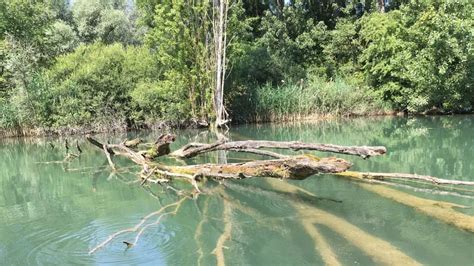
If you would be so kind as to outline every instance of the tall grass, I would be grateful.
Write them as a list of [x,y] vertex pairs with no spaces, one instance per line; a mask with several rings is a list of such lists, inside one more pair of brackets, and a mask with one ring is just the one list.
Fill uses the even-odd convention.
[[252,117],[247,117],[247,121],[270,121],[299,120],[312,117],[331,116],[343,116],[379,113],[385,112],[386,108],[381,101],[376,99],[368,90],[359,87],[348,82],[341,78],[337,78],[334,80],[326,81],[321,78],[313,78],[305,84],[303,81],[291,83],[275,87],[269,84],[256,88],[253,94],[252,105],[253,112],[247,112]]

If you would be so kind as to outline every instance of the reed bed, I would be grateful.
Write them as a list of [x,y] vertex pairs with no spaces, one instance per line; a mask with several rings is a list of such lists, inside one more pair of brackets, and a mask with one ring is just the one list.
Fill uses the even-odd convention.
[[321,118],[360,115],[387,114],[388,108],[379,101],[365,89],[350,84],[341,79],[337,79],[332,81],[325,81],[321,79],[315,79],[304,85],[302,82],[286,84],[276,87],[269,84],[257,88],[254,93],[252,101],[252,107],[245,118],[246,122],[283,121],[292,121]]

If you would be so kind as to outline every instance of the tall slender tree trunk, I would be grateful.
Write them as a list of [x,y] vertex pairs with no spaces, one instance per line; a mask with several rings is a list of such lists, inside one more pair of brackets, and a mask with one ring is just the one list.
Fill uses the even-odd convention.
[[213,28],[214,34],[216,71],[215,74],[216,80],[215,80],[214,103],[214,108],[216,116],[216,126],[220,127],[224,126],[228,122],[227,115],[224,105],[224,85],[226,69],[226,53],[227,31],[228,0],[213,0],[214,12]]

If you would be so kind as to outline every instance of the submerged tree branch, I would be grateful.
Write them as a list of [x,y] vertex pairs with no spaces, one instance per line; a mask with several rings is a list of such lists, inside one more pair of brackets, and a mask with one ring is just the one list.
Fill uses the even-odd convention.
[[[384,265],[422,265],[389,243],[368,233],[345,220],[333,214],[316,207],[303,201],[292,201],[293,205],[300,215],[302,219],[309,219],[315,223],[323,225],[327,227],[344,238],[372,258],[376,263]],[[297,186],[288,183],[280,182],[270,179],[265,180],[276,190],[289,193],[296,193],[300,191]],[[316,195],[310,193],[311,197]]]
[[[285,155],[260,148],[326,151],[360,156],[366,158],[386,153],[385,147],[354,146],[342,146],[327,144],[310,144],[298,142],[256,141],[244,141],[228,142],[224,139],[211,144],[190,143],[171,153],[169,145],[174,139],[174,135],[161,135],[158,141],[146,147],[152,147],[145,151],[138,150],[138,140],[130,142],[126,141],[119,144],[103,144],[88,136],[89,142],[104,152],[112,169],[116,169],[111,157],[113,155],[127,158],[142,168],[138,175],[142,185],[148,182],[164,184],[177,179],[188,181],[193,187],[193,197],[201,193],[198,183],[206,177],[217,180],[228,179],[240,179],[254,177],[269,177],[268,181],[273,188],[288,194],[296,194],[300,192],[306,195],[314,195],[291,184],[275,180],[275,178],[301,180],[320,173],[327,173],[374,182],[383,179],[403,179],[418,183],[428,182],[432,185],[474,185],[472,181],[447,180],[429,176],[394,173],[347,172],[352,165],[349,161],[332,157],[320,158],[310,154],[296,155]],[[308,234],[319,248],[324,261],[328,264],[335,265],[340,264],[334,252],[315,226],[321,224],[339,234],[373,258],[377,262],[384,264],[393,262],[393,259],[402,265],[418,265],[416,261],[388,243],[369,234],[332,214],[296,199],[293,204]],[[464,206],[419,198],[399,191],[370,184],[360,184],[365,188],[384,197],[414,208],[420,212],[473,233],[474,217],[458,212],[454,208]],[[179,166],[173,165],[165,165],[152,160],[157,157],[169,155],[173,158],[189,158],[212,151],[231,151],[251,153],[272,158],[265,160],[256,160],[239,163],[228,163],[224,159],[221,164],[203,164]],[[158,223],[167,215],[176,214],[184,198],[148,215],[134,227],[122,230],[113,234],[89,252],[93,253],[120,235],[129,232],[138,232],[133,242],[124,242],[130,247],[136,244],[140,237],[147,228]],[[239,205],[224,198],[224,210],[223,214],[224,231],[217,241],[214,251],[219,266],[225,263],[224,254],[225,242],[230,239],[232,227],[232,208]],[[197,228],[195,239],[199,239],[204,219]],[[157,216],[156,222],[145,224],[148,219]],[[166,185],[180,195],[182,191]],[[203,255],[202,248],[199,253],[201,259]],[[382,247],[383,252],[377,251]],[[173,207],[172,212],[167,209]]]
[[[138,238],[149,225],[142,227],[150,218],[154,216],[160,215],[156,222],[152,224],[155,225],[162,219],[163,215],[175,214],[182,203],[188,197],[182,197],[181,199],[173,203],[167,205],[158,210],[147,215],[136,225],[130,228],[124,229],[114,233],[108,237],[102,242],[90,250],[88,254],[93,254],[98,250],[104,247],[113,240],[117,237],[123,234],[130,232],[135,232],[142,228],[137,235],[136,240],[135,238],[134,245],[138,240]],[[175,207],[175,211],[164,213],[162,212],[171,207]]]
[[360,179],[375,179],[379,180],[390,179],[400,179],[415,180],[419,180],[435,184],[439,184],[446,185],[446,184],[453,185],[459,185],[474,186],[474,182],[472,181],[453,180],[445,179],[424,175],[411,174],[401,173],[385,173],[363,172],[359,172],[347,171],[337,174],[343,176],[347,176]]
[[223,214],[224,230],[217,240],[216,246],[212,253],[216,256],[218,266],[225,266],[224,248],[226,248],[225,243],[225,242],[231,238],[232,226],[232,222],[231,215],[232,211],[231,206],[228,202],[224,201],[223,200],[224,211],[223,209]]
[[392,189],[382,185],[376,185],[359,183],[359,185],[364,188],[385,198],[393,200],[401,204],[411,207],[424,214],[467,231],[474,232],[474,217],[457,211],[454,208],[465,208],[466,206],[451,203],[420,198],[398,190]]
[[[316,227],[317,220],[313,219],[303,219],[301,222],[304,228],[307,233],[313,240],[315,244],[315,251],[321,254],[321,256],[326,265],[331,266],[337,266],[341,265],[335,253],[331,247],[327,242],[325,238],[319,231]],[[304,215],[301,212],[300,215]]]

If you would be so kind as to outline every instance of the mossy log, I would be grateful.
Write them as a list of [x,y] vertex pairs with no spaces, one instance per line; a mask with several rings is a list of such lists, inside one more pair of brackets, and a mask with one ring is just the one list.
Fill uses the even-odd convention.
[[162,156],[166,155],[170,153],[170,149],[169,145],[173,142],[175,141],[175,135],[169,134],[163,134],[158,137],[158,138],[151,146],[147,151],[143,152],[143,156],[144,156],[149,159],[153,159]]
[[345,160],[333,157],[325,158],[320,158],[308,154],[306,155],[293,156],[281,159],[257,161],[253,161],[242,163],[212,164],[205,164],[185,166],[163,166],[163,169],[171,173],[213,177],[220,179],[240,179],[248,177],[269,177],[285,179],[292,179],[301,180],[318,173],[340,173],[350,168],[351,163]]

